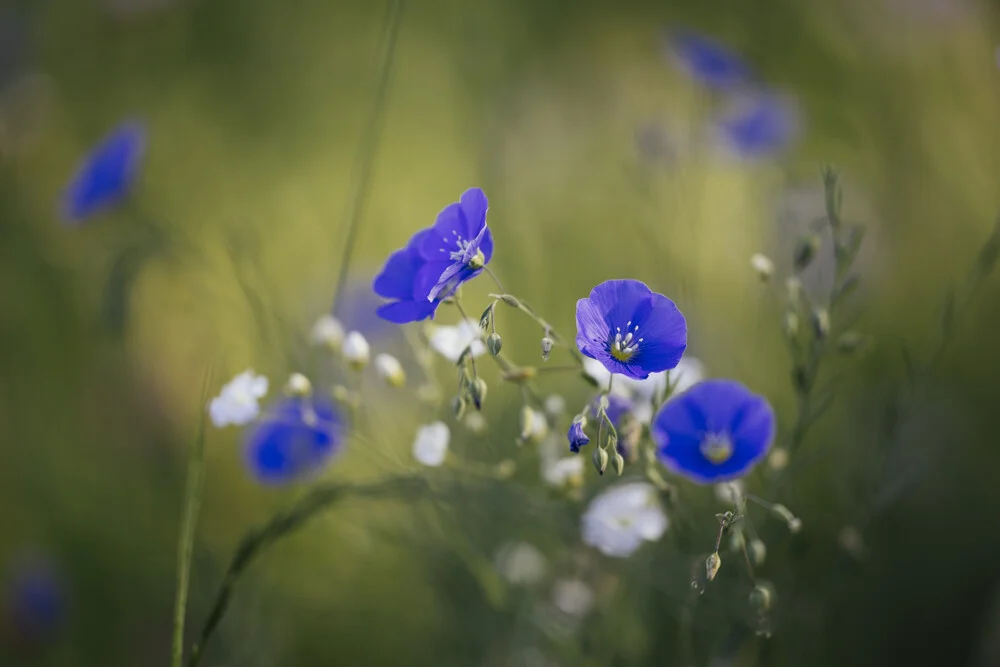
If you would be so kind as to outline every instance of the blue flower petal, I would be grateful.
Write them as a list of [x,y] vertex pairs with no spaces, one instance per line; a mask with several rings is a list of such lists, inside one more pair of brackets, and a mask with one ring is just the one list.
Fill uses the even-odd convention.
[[747,64],[733,51],[714,40],[686,29],[677,29],[667,33],[668,48],[676,63],[693,78],[709,88],[721,91],[728,91],[752,84],[755,77]]
[[[722,482],[743,476],[765,456],[772,443],[775,430],[775,419],[773,411],[766,399],[754,394],[741,384],[731,380],[705,380],[665,404],[654,418],[651,428],[652,437],[657,445],[659,458],[667,468],[700,484]],[[718,463],[707,458],[702,451],[702,444],[707,435],[724,435],[729,439],[733,449],[730,457]]]
[[786,98],[772,94],[763,94],[757,96],[737,110],[718,122],[718,131],[729,148],[739,155],[748,158],[757,158],[766,157],[784,150],[794,141],[799,131],[798,115],[794,105]]
[[413,284],[416,274],[424,264],[418,255],[408,248],[404,248],[391,254],[384,267],[374,280],[372,286],[375,293],[385,298],[402,299],[411,299],[413,294]]
[[376,311],[378,316],[390,322],[401,324],[424,320],[433,316],[440,302],[406,300],[402,300],[380,306]]
[[567,435],[571,451],[575,453],[579,452],[580,448],[586,445],[590,442],[590,438],[586,434],[582,423],[574,421],[569,428]]
[[478,188],[471,188],[462,195],[460,201],[449,205],[440,212],[433,227],[433,232],[424,239],[420,248],[421,254],[425,260],[435,261],[449,258],[451,253],[459,249],[457,241],[471,241],[479,235],[486,223],[488,204],[485,194]]
[[287,398],[272,407],[262,420],[252,427],[247,442],[246,455],[249,468],[260,483],[271,485],[284,484],[303,478],[316,471],[342,447],[343,426],[333,404],[326,399],[316,397],[312,399]]
[[144,125],[134,120],[119,126],[98,144],[78,168],[75,175],[64,193],[62,203],[62,215],[66,222],[73,224],[79,223],[87,218],[120,202],[128,193],[134,182],[145,147],[146,133]]

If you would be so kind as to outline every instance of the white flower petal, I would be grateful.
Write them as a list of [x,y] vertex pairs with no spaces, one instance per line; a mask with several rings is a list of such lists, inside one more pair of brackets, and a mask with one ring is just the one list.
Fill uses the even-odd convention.
[[668,527],[669,522],[659,503],[655,487],[645,482],[630,482],[607,490],[592,500],[581,521],[582,534],[585,543],[596,548],[606,555],[614,557],[627,557],[639,548],[644,541],[657,541]]
[[268,392],[268,378],[261,376],[255,375],[252,370],[248,370],[235,377],[222,388],[218,396],[212,399],[208,407],[210,417],[214,425],[218,428],[233,425],[241,426],[249,423],[258,417],[260,410],[258,401]]
[[481,330],[476,322],[469,320],[464,320],[453,326],[433,326],[429,338],[429,344],[437,352],[453,363],[457,362],[463,351],[471,345],[471,354],[474,358],[482,355],[487,350],[481,338]]
[[438,421],[418,428],[413,445],[413,453],[415,458],[424,465],[431,467],[436,467],[443,464],[448,448],[450,437],[450,430],[445,423]]

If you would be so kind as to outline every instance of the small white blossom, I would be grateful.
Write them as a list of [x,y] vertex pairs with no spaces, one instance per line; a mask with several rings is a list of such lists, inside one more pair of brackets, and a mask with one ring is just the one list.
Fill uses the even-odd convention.
[[744,484],[742,480],[734,480],[716,484],[714,488],[717,499],[722,503],[728,505],[732,505],[738,501],[742,496],[744,492]]
[[358,370],[366,366],[370,358],[370,349],[367,341],[362,334],[356,331],[352,331],[345,337],[342,349],[342,352],[345,359],[351,366]]
[[546,412],[553,417],[557,417],[563,414],[566,409],[566,402],[564,398],[557,394],[551,394],[545,399],[544,406]]
[[234,378],[222,388],[219,395],[210,402],[209,407],[210,418],[216,427],[220,428],[230,425],[242,426],[254,420],[259,414],[259,400],[267,394],[268,388],[268,378],[257,375],[250,369]]
[[561,580],[555,583],[552,592],[552,599],[554,606],[567,615],[575,617],[585,616],[590,610],[593,604],[594,594],[591,588],[585,582],[575,579],[570,580]]
[[496,566],[498,571],[504,579],[513,584],[524,585],[531,585],[537,583],[545,576],[547,565],[544,555],[532,545],[523,541],[504,545],[496,555]]
[[432,348],[451,362],[456,363],[464,350],[471,345],[470,354],[475,358],[485,353],[486,348],[481,338],[481,330],[477,322],[470,320],[464,320],[453,326],[433,326],[429,335],[429,343]]
[[307,377],[300,373],[293,373],[289,378],[286,384],[285,391],[289,396],[309,396],[312,392],[312,387],[311,383]]
[[761,281],[766,282],[772,277],[775,269],[773,262],[763,254],[757,253],[751,257],[750,262],[753,269],[757,274]]
[[401,387],[405,382],[405,373],[400,363],[396,358],[388,354],[383,353],[376,355],[374,360],[374,364],[377,374],[390,385],[394,387]]
[[444,422],[438,421],[418,428],[413,445],[413,453],[415,458],[424,465],[431,467],[437,467],[443,464],[448,448],[450,437],[450,430]]
[[585,461],[583,456],[572,456],[560,458],[554,458],[542,457],[542,474],[545,481],[555,487],[563,487],[574,481],[582,479],[585,467]]
[[530,440],[534,442],[542,442],[549,433],[549,425],[545,413],[530,407],[525,407],[522,416],[524,419],[522,434],[525,440]]
[[655,487],[645,482],[631,482],[611,488],[593,499],[582,518],[581,526],[584,542],[611,557],[627,557],[637,550],[644,541],[657,541],[668,527],[668,520],[658,500]]
[[345,333],[343,326],[339,320],[331,315],[327,314],[320,317],[315,323],[311,331],[311,340],[314,345],[324,345],[334,350],[339,350],[344,341]]

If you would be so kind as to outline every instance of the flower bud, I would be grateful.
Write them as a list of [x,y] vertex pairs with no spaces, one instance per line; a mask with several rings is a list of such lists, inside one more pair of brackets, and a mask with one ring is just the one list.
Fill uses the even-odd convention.
[[758,538],[750,541],[746,544],[748,558],[753,566],[758,567],[764,564],[767,551],[765,543]]
[[293,373],[289,378],[285,387],[285,393],[290,396],[301,397],[306,397],[312,394],[312,387],[311,383],[307,377],[300,373]]
[[342,353],[345,359],[351,367],[356,371],[362,370],[368,363],[370,359],[370,349],[368,343],[362,334],[356,331],[352,331],[345,337],[342,349]]
[[541,339],[541,349],[542,357],[543,361],[548,361],[553,347],[554,343],[553,339],[546,335]]
[[812,325],[814,333],[817,339],[823,340],[828,336],[830,328],[830,320],[829,311],[823,307],[817,307],[812,312]]
[[519,300],[511,295],[507,294],[499,295],[499,298],[506,304],[512,307],[519,308],[521,304]]
[[310,334],[310,339],[313,344],[325,346],[334,351],[338,351],[341,347],[344,341],[345,333],[344,329],[340,321],[331,315],[323,315],[314,324]]
[[785,506],[780,504],[775,504],[771,510],[774,514],[786,522],[786,523],[791,533],[798,533],[802,526],[801,520],[793,515],[789,509]]
[[715,552],[708,556],[705,563],[706,569],[706,577],[709,581],[713,581],[721,567],[721,558],[718,552]]
[[595,447],[592,458],[595,467],[599,474],[603,475],[606,470],[609,461],[609,457],[606,450],[599,447]]
[[464,397],[460,396],[456,396],[452,399],[451,406],[454,415],[456,419],[461,419],[465,412],[466,404]]
[[545,399],[544,408],[548,415],[554,418],[561,416],[565,412],[566,406],[565,398],[557,394],[551,394]]
[[774,264],[769,258],[762,254],[758,253],[752,256],[750,260],[751,265],[761,282],[769,282],[774,272]]
[[615,451],[613,457],[611,458],[612,466],[617,475],[620,476],[624,473],[625,461],[623,457],[619,452]]
[[729,545],[730,551],[739,552],[744,548],[746,541],[742,529],[735,527],[730,532]]
[[502,346],[502,339],[500,335],[493,331],[486,339],[486,345],[491,354],[495,357],[500,353]]
[[536,417],[535,412],[528,405],[524,405],[521,410],[520,415],[520,440],[524,441],[528,439],[535,430],[535,426],[534,421]]
[[774,598],[772,591],[769,585],[765,584],[756,584],[749,595],[749,603],[754,612],[758,613],[763,613],[769,610],[773,604]]
[[403,369],[400,363],[396,358],[389,354],[381,353],[376,356],[374,360],[374,366],[379,376],[388,384],[393,387],[400,387],[404,385],[406,377]]
[[487,391],[487,383],[481,378],[476,378],[473,382],[469,384],[469,394],[472,399],[476,410],[481,410]]
[[787,465],[789,461],[789,455],[787,449],[779,447],[778,448],[774,448],[768,456],[767,463],[771,469],[777,472],[783,470]]
[[816,254],[821,244],[821,239],[819,235],[815,233],[811,233],[800,238],[794,251],[793,259],[795,270],[800,271],[809,266]]

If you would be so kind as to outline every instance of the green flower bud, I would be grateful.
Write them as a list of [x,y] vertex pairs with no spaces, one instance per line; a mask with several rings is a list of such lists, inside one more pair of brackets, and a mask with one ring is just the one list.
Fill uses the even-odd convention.
[[721,558],[718,552],[715,552],[708,556],[705,563],[706,569],[706,576],[709,581],[713,581],[721,567]]
[[487,337],[486,342],[487,348],[494,357],[500,353],[502,346],[502,340],[500,335],[494,332]]
[[594,465],[599,474],[603,475],[606,470],[609,461],[609,457],[606,451],[602,448],[596,447],[592,455]]
[[624,458],[616,450],[611,460],[613,468],[618,476],[622,475],[624,471],[625,463]]

